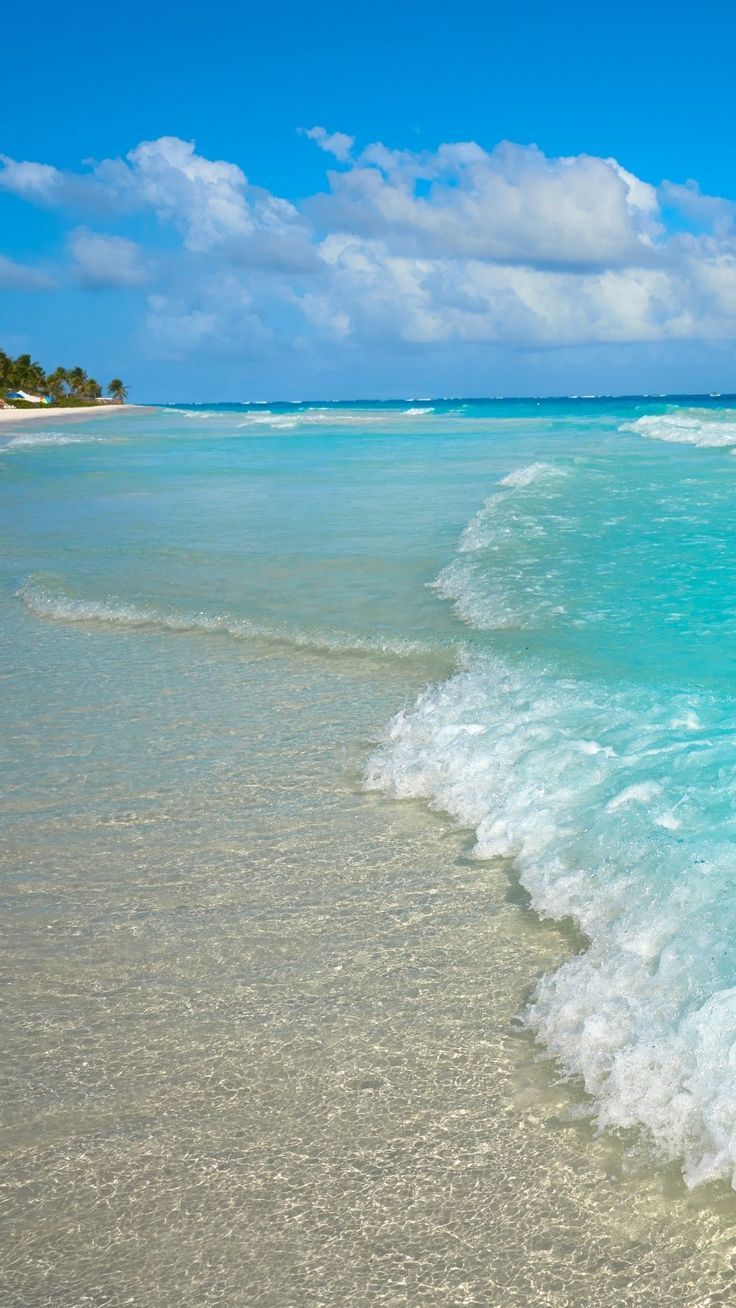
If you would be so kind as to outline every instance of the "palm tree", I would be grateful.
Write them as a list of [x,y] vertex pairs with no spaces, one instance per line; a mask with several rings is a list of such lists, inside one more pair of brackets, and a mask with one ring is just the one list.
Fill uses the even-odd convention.
[[[102,386],[79,366],[70,370],[58,365],[48,376],[40,364],[34,361],[29,353],[13,358],[0,348],[0,398],[8,391],[21,390],[49,395],[59,402],[68,399],[78,402],[94,402],[103,396]],[[127,389],[122,380],[116,377],[108,384],[107,392],[116,403],[123,404],[127,397]]]
[[67,377],[71,395],[76,399],[83,398],[85,389],[88,379],[86,371],[78,366],[69,371]]
[[45,385],[45,372],[40,364],[32,360],[30,354],[22,354],[13,361],[11,371],[11,385],[17,390],[35,391],[43,389]]
[[57,401],[66,395],[66,389],[68,382],[68,377],[67,370],[60,365],[55,370],[46,377],[46,385],[49,392]]

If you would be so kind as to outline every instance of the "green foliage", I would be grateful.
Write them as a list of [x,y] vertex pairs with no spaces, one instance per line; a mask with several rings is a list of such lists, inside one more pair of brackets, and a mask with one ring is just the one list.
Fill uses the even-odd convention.
[[[8,393],[20,390],[50,398],[57,404],[62,406],[92,404],[97,402],[103,395],[102,386],[79,366],[69,369],[59,366],[47,374],[39,363],[33,360],[29,354],[23,354],[13,358],[0,349],[0,398],[6,397]],[[107,389],[112,399],[122,404],[127,396],[127,389],[118,377],[109,382]],[[16,407],[35,407],[21,400],[11,402]]]

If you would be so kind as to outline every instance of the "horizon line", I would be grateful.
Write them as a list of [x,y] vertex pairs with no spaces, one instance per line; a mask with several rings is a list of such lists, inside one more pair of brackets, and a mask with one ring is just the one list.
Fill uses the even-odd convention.
[[160,407],[201,407],[223,405],[262,407],[270,405],[290,405],[393,404],[490,403],[566,401],[584,402],[614,400],[680,400],[707,399],[736,400],[736,392],[712,392],[658,392],[654,393],[634,392],[586,394],[565,394],[493,395],[481,396],[465,395],[366,397],[330,398],[317,396],[298,399],[273,398],[253,400],[249,399],[207,400],[138,400],[131,403]]

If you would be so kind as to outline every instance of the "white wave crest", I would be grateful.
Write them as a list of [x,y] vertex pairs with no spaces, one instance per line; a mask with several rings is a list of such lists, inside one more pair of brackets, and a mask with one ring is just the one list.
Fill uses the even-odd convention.
[[667,442],[687,444],[707,448],[716,448],[736,446],[736,410],[726,409],[720,410],[712,409],[682,408],[655,415],[645,415],[629,423],[622,424],[621,430],[634,432],[645,437]]
[[538,461],[514,470],[500,480],[498,485],[518,489],[523,489],[537,482],[567,476],[566,470],[558,466],[542,461]]
[[[236,410],[213,411],[209,410],[168,408],[166,412],[182,416],[195,421],[218,420],[218,427],[230,426],[236,418],[235,428],[242,430],[255,429],[270,429],[274,431],[290,431],[304,427],[320,426],[355,427],[388,423],[400,416],[416,417],[434,413],[433,407],[411,407],[404,410],[368,410],[335,408],[316,405],[284,413],[264,406],[257,412],[244,412]],[[294,401],[294,405],[303,403]]]
[[249,414],[247,418],[237,424],[238,428],[248,428],[260,426],[265,426],[273,429],[292,430],[298,425],[299,419],[295,416],[266,413]]
[[21,433],[7,442],[6,449],[44,447],[45,446],[61,446],[96,443],[111,443],[109,439],[91,436],[66,434],[61,432],[35,432]]
[[554,482],[568,475],[565,469],[545,462],[535,462],[512,471],[500,480],[497,488],[470,521],[461,535],[458,547],[461,553],[477,551],[485,548],[504,528],[497,520],[499,510],[509,507],[514,492],[523,491],[538,484]]
[[[476,630],[526,629],[537,625],[539,621],[564,611],[554,600],[549,586],[528,576],[522,582],[518,559],[511,571],[511,586],[508,572],[499,566],[500,552],[544,537],[543,510],[549,510],[551,497],[559,497],[561,485],[568,476],[567,469],[545,462],[535,462],[512,471],[499,481],[496,489],[463,530],[458,545],[458,556],[441,571],[430,587],[443,597],[453,601],[457,615]],[[481,551],[494,549],[494,564],[490,569],[481,557]],[[529,496],[534,487],[539,489],[540,496]]]
[[102,601],[82,599],[33,575],[23,582],[17,593],[28,611],[37,617],[68,623],[98,623],[133,629],[156,629],[182,633],[222,634],[239,640],[261,640],[319,652],[340,654],[389,655],[402,658],[434,655],[445,659],[454,652],[429,643],[376,636],[369,638],[342,632],[306,631],[262,624],[227,614],[196,612],[167,612],[152,606],[126,604],[111,596]]
[[736,1184],[736,967],[732,950],[736,932],[736,849],[729,827],[736,802],[736,775],[733,768],[734,706],[703,696],[607,691],[604,687],[555,679],[540,668],[519,669],[492,658],[476,658],[466,670],[419,696],[413,708],[397,714],[366,772],[366,786],[399,797],[424,798],[476,831],[478,858],[512,858],[539,914],[559,919],[572,917],[590,942],[581,954],[541,981],[525,1019],[569,1073],[582,1076],[601,1127],[645,1127],[666,1159],[680,1159],[688,1185],[724,1176]]
[[456,614],[470,626],[479,631],[521,629],[533,626],[538,615],[537,610],[531,606],[527,597],[526,610],[512,597],[498,589],[490,595],[484,577],[479,574],[474,563],[471,559],[461,557],[454,560],[444,568],[431,584],[431,588],[443,598],[453,601]]
[[296,428],[322,425],[339,426],[356,426],[379,423],[385,420],[387,415],[377,412],[313,408],[294,413],[284,414],[267,411],[248,414],[237,424],[238,428],[245,429],[256,427],[264,427],[276,430],[292,430]]

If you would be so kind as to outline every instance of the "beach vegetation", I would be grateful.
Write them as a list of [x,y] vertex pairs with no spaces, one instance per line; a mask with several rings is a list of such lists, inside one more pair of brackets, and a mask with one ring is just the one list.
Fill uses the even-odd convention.
[[116,376],[107,386],[108,400],[103,400],[103,387],[80,366],[75,366],[70,369],[60,366],[47,373],[41,364],[34,360],[30,354],[24,353],[14,358],[0,349],[0,401],[18,407],[34,407],[33,401],[17,397],[19,393],[36,397],[45,402],[62,406],[96,404],[101,402],[124,403],[127,397],[127,389],[122,380]]

